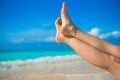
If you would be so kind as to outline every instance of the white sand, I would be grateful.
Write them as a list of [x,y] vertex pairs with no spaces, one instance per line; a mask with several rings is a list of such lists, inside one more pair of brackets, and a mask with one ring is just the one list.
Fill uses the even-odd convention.
[[1,68],[0,69],[0,80],[115,80],[114,76],[111,75],[111,74],[104,70],[91,65],[88,63],[82,60],[69,60],[71,61],[60,62],[54,63],[56,62],[52,63],[43,63],[31,65],[27,65],[18,67],[7,68],[7,69],[3,67]]

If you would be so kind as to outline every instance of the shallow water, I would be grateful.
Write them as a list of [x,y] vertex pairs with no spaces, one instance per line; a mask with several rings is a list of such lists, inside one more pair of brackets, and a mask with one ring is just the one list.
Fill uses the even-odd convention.
[[[4,56],[1,60],[0,63],[0,79],[5,80],[29,80],[29,78],[36,80],[50,80],[48,79],[55,80],[89,80],[115,80],[115,78],[109,73],[102,69],[98,68],[94,66],[93,66],[85,61],[79,56],[74,52],[70,51],[59,52],[57,51],[45,52],[46,51],[42,52],[28,52],[20,53],[22,52],[14,53],[0,53],[5,55]],[[8,61],[7,59],[3,60],[7,54],[11,55],[11,59],[10,57],[9,59],[7,55]],[[21,56],[22,56],[26,55],[30,57],[29,58],[27,57],[23,58],[19,58],[21,54]],[[49,52],[49,55],[53,55],[51,56],[46,56],[44,55],[48,55]],[[36,58],[35,59],[36,54],[38,58]],[[18,57],[17,59],[17,55],[19,55]],[[57,54],[58,52],[59,54],[59,55]],[[34,54],[35,56],[33,56]],[[62,73],[62,77],[61,75]],[[25,55],[22,55],[23,54]],[[70,55],[67,55],[68,54]],[[16,56],[13,56],[14,55]]]
[[22,60],[33,59],[39,58],[43,57],[41,58],[45,57],[49,57],[47,56],[51,57],[58,56],[62,56],[76,54],[76,52],[72,51],[66,51],[62,50],[64,51],[26,51],[22,52],[24,51],[20,51],[8,52],[10,51],[4,52],[0,52],[0,61],[9,61],[13,60],[12,61],[18,60]]

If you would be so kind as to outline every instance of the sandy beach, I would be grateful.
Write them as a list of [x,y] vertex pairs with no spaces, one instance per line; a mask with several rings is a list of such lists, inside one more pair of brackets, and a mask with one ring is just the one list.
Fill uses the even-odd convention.
[[77,60],[73,59],[75,60],[67,60],[63,62],[54,62],[46,63],[42,63],[36,64],[38,63],[33,64],[29,64],[28,66],[28,64],[24,66],[20,65],[22,66],[16,67],[16,66],[8,68],[1,67],[0,70],[0,80],[115,80],[114,76],[108,72],[104,70],[91,65],[85,61],[81,59],[82,60],[75,59]]

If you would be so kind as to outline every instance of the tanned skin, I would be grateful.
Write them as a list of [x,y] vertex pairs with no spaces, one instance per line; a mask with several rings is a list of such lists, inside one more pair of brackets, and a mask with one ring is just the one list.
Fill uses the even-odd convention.
[[83,58],[90,63],[94,65],[104,69],[110,72],[115,76],[117,80],[120,80],[120,46],[117,46],[107,42],[101,39],[86,33],[76,27],[71,20],[67,12],[66,4],[64,1],[61,11],[61,18],[59,17],[55,22],[57,32],[56,35],[56,42],[61,42],[65,43],[71,47]]

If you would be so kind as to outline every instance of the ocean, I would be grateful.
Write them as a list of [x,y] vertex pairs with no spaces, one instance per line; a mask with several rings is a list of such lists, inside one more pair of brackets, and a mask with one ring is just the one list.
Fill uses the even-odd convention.
[[50,57],[61,56],[70,55],[74,55],[75,54],[76,56],[76,52],[72,51],[68,51],[70,50],[66,51],[18,51],[14,52],[16,51],[10,52],[0,52],[0,62],[3,61],[9,61],[22,60],[33,59],[37,58]]
[[[0,52],[0,80],[30,80],[28,79],[37,80],[47,80],[51,79],[58,80],[65,80],[62,78],[69,78],[66,80],[69,80],[70,77],[73,77],[77,80],[87,80],[90,78],[91,78],[90,80],[98,80],[99,77],[99,80],[115,80],[115,78],[109,73],[88,63],[81,58],[75,51],[68,50],[68,51],[63,50],[59,51],[61,50],[57,51],[26,51],[8,52]],[[76,79],[77,77],[78,79]]]
[[0,52],[0,67],[11,67],[16,65],[17,66],[26,65],[24,64],[29,64],[33,63],[31,64],[38,62],[46,63],[47,62],[54,62],[63,61],[68,59],[72,59],[78,57],[77,53],[75,51],[71,51],[71,50],[66,51],[62,50],[64,51],[18,51],[14,52],[16,51],[12,52]]

